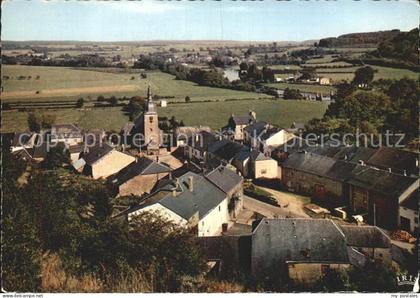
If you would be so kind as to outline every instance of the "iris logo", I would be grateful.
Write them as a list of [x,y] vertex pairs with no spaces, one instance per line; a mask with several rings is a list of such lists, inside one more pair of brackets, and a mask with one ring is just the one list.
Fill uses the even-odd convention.
[[397,282],[398,286],[413,286],[413,292],[418,293],[419,291],[419,273],[417,276],[409,275],[401,275],[397,276]]

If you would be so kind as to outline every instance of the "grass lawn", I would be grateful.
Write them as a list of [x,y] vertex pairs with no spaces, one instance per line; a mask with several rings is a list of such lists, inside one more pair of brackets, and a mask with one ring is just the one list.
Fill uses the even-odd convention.
[[[140,79],[138,74],[105,72],[103,68],[96,71],[91,69],[87,70],[70,68],[58,67],[24,66],[20,65],[2,65],[2,76],[8,76],[11,78],[3,81],[4,91],[2,95],[2,100],[6,101],[29,100],[65,100],[76,99],[82,96],[85,97],[90,96],[93,100],[99,95],[112,96],[124,96],[145,95],[148,83],[152,86],[154,94],[162,96],[174,96],[174,101],[183,101],[187,95],[193,100],[218,100],[229,99],[258,98],[262,96],[257,93],[199,86],[192,82],[175,80],[174,76],[157,71],[157,72],[147,72],[147,79]],[[31,79],[19,80],[16,78],[21,75],[26,76],[31,76]],[[34,79],[39,75],[40,79]],[[35,93],[40,90],[39,94]]]
[[[326,105],[320,102],[275,100],[245,100],[241,101],[211,102],[173,104],[165,108],[159,108],[159,116],[163,116],[170,117],[174,116],[178,119],[183,120],[186,125],[208,125],[215,129],[220,128],[227,124],[228,119],[232,113],[238,115],[247,114],[251,108],[256,111],[258,119],[267,121],[281,127],[290,127],[293,121],[306,122],[315,117],[322,117],[326,109]],[[56,115],[56,123],[77,123],[80,127],[87,128],[103,128],[108,131],[112,130],[119,131],[129,118],[121,111],[121,107],[104,108],[67,109],[47,110],[44,113]],[[27,119],[28,113],[23,112],[14,111],[3,111],[1,132],[5,132],[22,131],[27,130]]]
[[[70,109],[45,110],[43,113],[56,115],[56,123],[76,123],[81,127],[88,129],[91,128],[102,128],[108,131],[114,130],[119,132],[123,125],[128,121],[128,117],[121,111],[121,107],[113,107],[111,108],[102,108]],[[2,122],[1,131],[4,132],[23,131],[28,129],[27,124],[27,119],[28,113],[15,111],[4,111],[2,114]]]
[[183,120],[186,125],[207,125],[214,129],[220,128],[227,124],[228,119],[232,114],[239,115],[247,114],[251,108],[257,115],[257,119],[269,122],[282,127],[290,127],[293,121],[304,122],[316,117],[321,118],[325,112],[327,106],[323,103],[319,102],[315,102],[291,100],[244,100],[242,101],[210,102],[168,105],[168,107],[159,109],[159,116],[165,116],[169,117],[174,116],[178,119]]
[[310,84],[298,84],[278,83],[269,83],[271,84],[266,84],[266,86],[276,88],[280,90],[283,90],[287,88],[300,90],[302,92],[321,92],[328,93],[332,91],[335,92],[336,90],[337,89],[331,86]]

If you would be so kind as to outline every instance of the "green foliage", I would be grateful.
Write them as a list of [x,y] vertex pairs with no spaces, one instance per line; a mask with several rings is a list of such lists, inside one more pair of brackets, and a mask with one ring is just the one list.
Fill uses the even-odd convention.
[[84,104],[84,98],[79,98],[76,103],[76,107],[78,108],[82,108]]
[[51,128],[52,124],[54,124],[54,123],[56,119],[56,115],[52,114],[42,113],[38,113],[30,112],[28,115],[27,121],[29,129],[34,132],[38,132],[42,129],[46,129]]
[[417,28],[407,32],[402,32],[397,35],[393,38],[385,41],[379,44],[377,52],[381,57],[396,59],[415,64],[418,64],[418,47],[419,29]]
[[351,270],[349,272],[350,285],[351,289],[360,292],[394,292],[398,291],[398,287],[397,282],[396,273],[382,264],[373,262],[368,264],[363,268],[359,268],[355,267]]
[[7,291],[30,292],[34,292],[40,290],[40,267],[41,253],[38,232],[34,224],[33,211],[31,208],[31,196],[23,190],[17,183],[17,178],[21,176],[27,166],[22,161],[15,159],[10,152],[2,146],[2,254],[2,288]]
[[365,66],[367,67],[358,68],[355,72],[355,74],[352,83],[356,85],[362,84],[364,85],[368,85],[373,81],[374,75],[374,69],[371,67],[369,66]]
[[191,101],[190,97],[188,96],[185,97],[185,102],[188,103]]
[[284,91],[283,96],[284,99],[302,99],[303,97],[299,90],[295,89],[286,88]]
[[60,143],[55,146],[50,148],[46,155],[45,159],[42,163],[42,167],[45,169],[57,169],[63,166],[63,164],[67,164],[70,163],[70,156],[69,152],[62,143]]

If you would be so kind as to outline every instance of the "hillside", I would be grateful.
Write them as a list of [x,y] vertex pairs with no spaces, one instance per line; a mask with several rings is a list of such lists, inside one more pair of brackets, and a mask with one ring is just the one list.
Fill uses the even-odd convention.
[[341,35],[337,37],[324,38],[319,41],[319,47],[339,47],[352,46],[352,47],[360,45],[372,44],[377,45],[381,43],[398,35],[401,32],[398,30],[392,30],[388,31],[369,32],[361,33],[354,33]]
[[418,45],[419,29],[417,28],[407,32],[402,32],[398,34],[391,39],[386,40],[379,44],[377,52],[374,54],[381,58],[386,58],[398,60],[414,64],[418,64]]

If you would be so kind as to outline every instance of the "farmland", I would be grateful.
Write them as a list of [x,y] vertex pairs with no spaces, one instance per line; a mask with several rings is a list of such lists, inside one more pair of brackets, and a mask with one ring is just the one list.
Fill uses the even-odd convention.
[[[175,80],[174,76],[164,73],[158,71],[154,72],[147,72],[147,79],[140,79],[139,74],[127,73],[108,72],[103,69],[93,70],[76,69],[61,67],[47,67],[12,65],[4,65],[2,68],[2,76],[9,76],[9,80],[4,80],[4,91],[2,95],[2,100],[45,100],[50,99],[54,101],[60,97],[66,100],[89,96],[94,99],[99,95],[109,96],[113,95],[118,96],[126,96],[143,95],[146,93],[148,82],[152,87],[154,94],[161,96],[173,96],[175,101],[183,101],[187,95],[193,100],[197,101],[204,100],[222,100],[227,99],[258,98],[262,95],[255,93],[199,86],[192,82]],[[16,79],[20,76],[31,77],[30,79]],[[35,78],[39,75],[39,79]]]
[[217,129],[227,124],[227,121],[231,114],[240,115],[247,114],[250,110],[254,110],[257,114],[257,119],[269,122],[280,127],[290,127],[293,121],[306,122],[315,117],[321,118],[326,110],[326,104],[319,102],[300,101],[288,100],[242,100],[243,101],[208,102],[189,104],[175,104],[159,110],[159,115],[169,117],[173,115],[178,119],[182,119],[186,125],[208,125],[212,128]]
[[[305,122],[314,117],[322,117],[326,109],[326,105],[319,102],[297,101],[273,100],[240,100],[236,101],[212,102],[183,103],[173,104],[165,108],[159,108],[159,117],[170,117],[174,116],[178,119],[182,119],[186,125],[208,125],[216,129],[226,125],[228,117],[232,114],[246,114],[251,109],[256,111],[258,119],[267,121],[280,126],[289,127],[293,121]],[[107,108],[93,108],[49,110],[44,113],[56,115],[56,123],[76,123],[84,128],[90,128],[101,127],[108,131],[119,131],[124,124],[128,121],[128,117],[124,114],[121,107],[111,107]],[[21,131],[27,129],[27,113],[15,111],[3,111],[2,126],[2,132]]]

